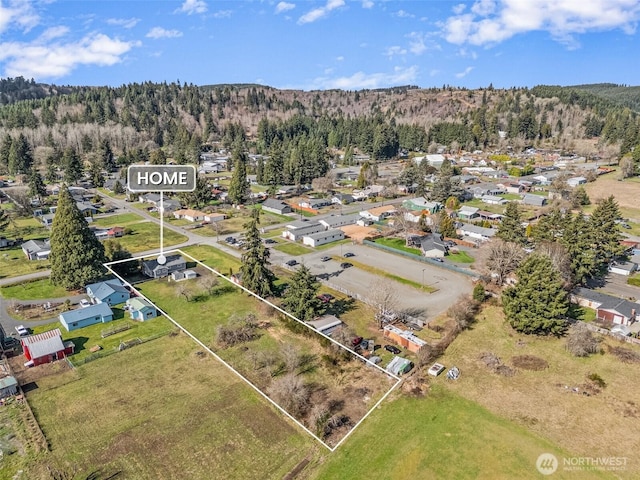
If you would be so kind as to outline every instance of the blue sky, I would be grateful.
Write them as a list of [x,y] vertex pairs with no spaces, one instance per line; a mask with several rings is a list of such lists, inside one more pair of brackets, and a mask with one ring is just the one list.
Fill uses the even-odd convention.
[[423,87],[450,85],[474,88],[491,84],[500,87],[609,82],[633,85],[640,84],[640,39],[637,29],[640,18],[640,0],[478,0],[473,2],[420,0],[404,1],[368,0],[285,0],[281,1],[153,0],[70,1],[66,0],[0,0],[0,76],[33,78],[39,82],[75,85],[116,85],[146,81],[180,81],[200,85],[220,83],[259,83],[279,88],[314,89],[340,88],[349,90],[411,84]]

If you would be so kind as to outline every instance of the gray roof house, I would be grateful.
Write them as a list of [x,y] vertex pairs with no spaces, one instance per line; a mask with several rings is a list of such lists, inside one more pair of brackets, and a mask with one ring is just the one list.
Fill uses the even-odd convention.
[[354,202],[355,201],[352,195],[343,193],[337,193],[332,196],[331,201],[332,203],[337,204],[349,204]]
[[342,226],[356,224],[361,217],[358,212],[353,214],[345,215],[331,215],[319,221],[319,223],[325,226],[325,228],[330,229],[338,228]]
[[179,255],[171,255],[166,257],[166,263],[162,265],[159,264],[156,259],[144,261],[142,267],[143,274],[144,274],[152,278],[160,278],[165,277],[175,271],[186,269],[186,261]]
[[30,240],[22,244],[21,247],[23,251],[29,260],[44,260],[48,259],[51,250],[50,246],[49,239],[44,240]]
[[541,207],[547,204],[547,198],[544,197],[540,195],[532,194],[525,194],[522,200],[522,203],[526,205],[536,206]]
[[441,234],[435,234],[421,240],[420,244],[421,250],[424,256],[430,258],[440,258],[445,256],[448,252],[448,248],[445,243]]
[[278,214],[284,214],[291,213],[292,211],[291,207],[286,203],[280,200],[268,198],[262,203],[262,210],[265,211]]
[[482,240],[487,240],[493,237],[497,233],[496,229],[481,227],[475,225],[467,224],[463,224],[458,230],[459,234],[472,238]]

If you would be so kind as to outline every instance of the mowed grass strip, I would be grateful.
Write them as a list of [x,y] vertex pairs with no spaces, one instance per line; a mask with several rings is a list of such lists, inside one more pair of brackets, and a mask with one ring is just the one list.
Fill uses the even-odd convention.
[[305,246],[293,242],[287,241],[279,244],[272,247],[274,249],[293,256],[304,255],[313,251],[313,250]]
[[[120,241],[121,245],[131,253],[136,253],[157,248],[159,248],[160,242],[160,228],[158,224],[148,221],[130,224],[127,228],[131,229],[132,232],[116,240]],[[168,247],[182,243],[187,241],[189,238],[165,227],[164,232],[164,246]]]
[[69,292],[62,287],[58,286],[52,284],[49,278],[42,279],[1,287],[0,292],[4,298],[11,298],[19,300],[34,300],[55,298],[59,298],[79,293],[77,292]]
[[416,248],[406,246],[406,242],[404,239],[396,238],[381,238],[374,240],[375,243],[407,253],[421,257],[422,256],[420,250]]
[[240,259],[212,246],[204,245],[199,245],[195,246],[190,246],[180,249],[185,253],[191,256],[195,259],[225,275],[229,273],[230,271],[237,272],[241,265]]
[[[312,472],[310,478],[319,480],[337,478],[345,480],[370,478],[373,471],[376,478],[393,479],[537,479],[542,477],[536,468],[536,460],[540,454],[548,452],[560,458],[569,455],[551,442],[508,420],[491,413],[477,404],[436,385],[424,398],[402,397],[384,404],[337,450]],[[608,474],[587,472],[579,473],[580,478],[610,478]],[[576,472],[557,471],[553,478],[576,479]]]
[[280,479],[305,457],[312,446],[312,441],[266,404],[257,394],[208,354],[198,354],[198,347],[184,335],[166,336],[85,365],[63,375],[38,380],[39,388],[29,393],[28,400],[51,446],[50,454],[34,459],[24,478],[46,478],[46,466],[54,464],[58,470],[75,472],[79,466],[85,476],[96,470],[110,474],[121,471],[123,478],[149,479],[170,478]]
[[126,226],[130,224],[145,221],[143,217],[134,213],[126,213],[120,214],[107,216],[103,217],[95,218],[93,222],[93,225],[101,227]]
[[44,260],[40,261],[36,260],[28,260],[20,247],[15,247],[0,251],[0,278],[5,278],[19,276],[50,268],[50,264],[48,260]]

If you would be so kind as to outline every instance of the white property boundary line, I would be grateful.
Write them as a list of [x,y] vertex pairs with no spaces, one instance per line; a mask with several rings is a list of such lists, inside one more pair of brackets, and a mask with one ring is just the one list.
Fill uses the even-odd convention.
[[334,452],[353,432],[388,396],[402,381],[399,377],[388,372],[351,349],[339,343],[323,333],[318,331],[272,303],[244,287],[233,282],[216,270],[208,266],[178,248],[165,252],[165,256],[176,252],[190,259],[226,281],[237,287],[309,329],[315,333],[320,335],[336,345],[348,351],[370,366],[378,369],[387,376],[396,380],[392,386],[354,426],[347,433],[334,447],[328,445],[251,382],[180,324],[132,285],[113,270],[111,265],[149,258],[156,255],[141,256],[107,263],[103,264],[109,271],[140,296],[149,302],[183,332],[246,383],[255,391],[274,406],[282,413],[330,451]]

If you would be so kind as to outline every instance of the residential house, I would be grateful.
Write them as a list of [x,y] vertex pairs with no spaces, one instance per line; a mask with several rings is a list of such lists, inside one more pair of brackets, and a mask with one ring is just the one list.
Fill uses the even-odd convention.
[[262,210],[268,212],[274,213],[282,215],[293,212],[292,211],[291,207],[286,203],[280,200],[269,198],[262,203]]
[[396,208],[392,205],[382,206],[373,208],[368,210],[359,212],[360,216],[366,219],[369,219],[376,222],[383,220],[396,213]]
[[393,325],[386,325],[383,330],[383,336],[406,348],[410,351],[415,353],[423,346],[428,343],[414,335],[414,333],[408,330],[403,330]]
[[189,209],[181,209],[173,212],[174,218],[179,219],[183,219],[187,220],[191,222],[200,222],[205,220],[206,213],[197,210]]
[[335,193],[331,198],[331,202],[334,204],[340,204],[344,205],[349,204],[354,202],[354,198],[353,196],[349,194],[339,193]]
[[225,219],[226,219],[226,215],[219,213],[207,213],[209,214],[205,214],[204,221],[210,223],[216,223]]
[[93,204],[86,202],[76,202],[76,205],[78,209],[82,214],[84,217],[88,217],[92,216],[96,214],[98,210],[97,209]]
[[[168,213],[181,209],[182,207],[181,203],[177,200],[171,199],[163,199],[163,207],[164,213]],[[158,202],[158,206],[159,208],[159,204]]]
[[22,244],[21,247],[23,251],[29,260],[47,260],[50,254],[51,250],[49,239],[44,240],[30,240]]
[[443,239],[442,235],[438,234],[433,234],[421,240],[420,245],[422,253],[425,257],[432,258],[442,258],[448,254],[448,248],[446,244]]
[[319,221],[326,229],[332,229],[342,227],[342,226],[355,224],[361,217],[357,212],[353,214],[345,215],[331,215]]
[[493,195],[484,195],[480,198],[482,202],[490,205],[503,205],[509,202],[505,199],[501,197]]
[[81,308],[61,313],[59,316],[60,323],[65,327],[67,331],[71,331],[100,323],[106,323],[113,320],[113,312],[107,303],[99,303],[83,308]]
[[464,205],[457,212],[458,218],[466,220],[471,220],[475,219],[479,217],[479,208],[475,207],[468,206]]
[[600,320],[622,325],[630,325],[640,320],[640,304],[638,303],[599,292],[591,289],[583,288],[577,288],[571,292],[571,301],[581,306],[596,310],[596,317]]
[[480,183],[466,188],[466,190],[472,194],[474,198],[481,198],[487,195],[494,195],[492,196],[500,195],[506,193],[506,190],[502,187],[493,183]]
[[182,270],[186,269],[186,261],[179,255],[171,255],[166,257],[166,264],[159,264],[156,259],[144,261],[142,267],[143,274],[152,278],[163,278],[178,270]]
[[633,272],[637,270],[638,266],[636,263],[633,262],[617,261],[612,263],[609,267],[609,271],[619,275],[630,276]]
[[24,354],[28,364],[35,366],[56,361],[74,353],[75,345],[72,341],[63,342],[60,330],[56,328],[42,333],[21,338],[21,342]]
[[353,198],[359,201],[364,200],[370,198],[375,198],[381,194],[385,187],[381,185],[371,185],[361,190],[354,190],[352,194]]
[[285,185],[281,187],[280,188],[277,193],[279,195],[291,195],[295,194],[298,190],[298,189],[299,188],[294,185]]
[[481,227],[475,225],[469,224],[464,224],[458,228],[457,231],[460,235],[484,241],[488,240],[493,237],[497,233],[496,229]]
[[371,157],[367,154],[354,154],[352,158],[353,162],[357,164],[362,164],[369,161]]
[[587,183],[587,179],[586,178],[581,176],[576,176],[578,177],[573,177],[569,178],[566,182],[570,187],[574,188],[580,185],[586,184]]
[[493,223],[501,221],[503,215],[490,212],[481,210],[477,211],[480,220],[486,220]]
[[532,206],[541,207],[547,204],[547,198],[540,195],[532,194],[525,194],[522,200],[523,204]]
[[40,220],[45,227],[51,227],[55,216],[55,213],[48,213],[50,214],[41,215]]
[[319,246],[341,240],[345,238],[344,231],[337,229],[331,229],[325,231],[303,236],[302,239],[302,243],[310,246],[315,248]]
[[404,208],[414,211],[418,210],[421,211],[425,210],[432,214],[438,213],[440,211],[445,207],[442,203],[435,201],[429,201],[423,197],[419,197],[405,200],[402,204]]
[[299,206],[304,208],[308,208],[317,210],[323,207],[331,205],[331,199],[327,198],[309,198],[299,202]]
[[117,279],[113,279],[95,283],[86,286],[86,292],[94,304],[105,303],[110,306],[116,305],[124,302],[129,299],[130,293],[128,289],[124,287],[121,281]]
[[515,194],[519,194],[523,192],[524,190],[524,186],[518,183],[509,183],[503,186],[505,187],[506,193]]
[[145,299],[140,297],[135,297],[127,300],[128,309],[131,319],[139,321],[145,321],[154,318],[158,316],[158,312],[154,305]]
[[94,229],[93,232],[97,239],[102,241],[108,239],[115,238],[119,238],[124,236],[125,231],[124,227],[120,227],[116,226],[108,229]]
[[306,236],[325,231],[325,226],[317,222],[308,222],[297,227],[295,222],[288,225],[286,230],[283,231],[282,236],[290,240],[295,241],[301,240],[305,236]]
[[149,203],[153,205],[153,206],[157,206],[159,204],[160,198],[160,194],[156,193],[146,193],[139,196],[139,202],[144,203]]
[[341,327],[343,323],[340,319],[333,315],[324,315],[312,321],[305,322],[310,326],[324,335],[331,336],[334,330]]

